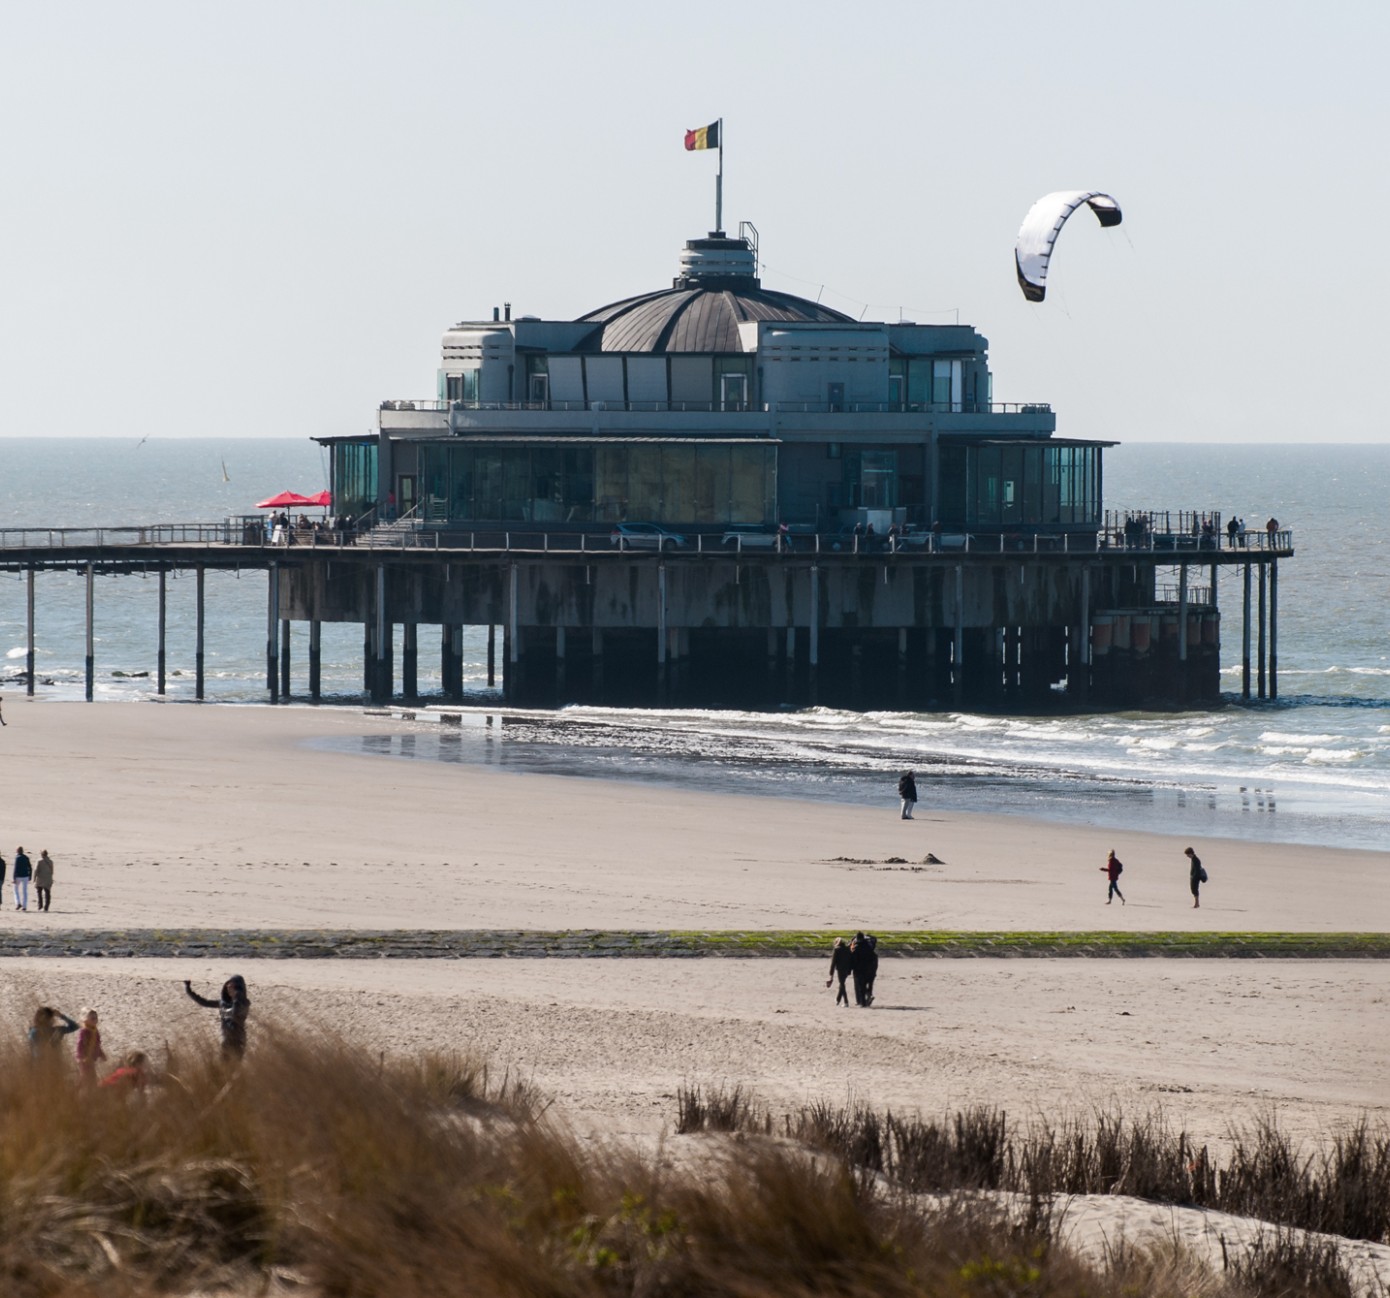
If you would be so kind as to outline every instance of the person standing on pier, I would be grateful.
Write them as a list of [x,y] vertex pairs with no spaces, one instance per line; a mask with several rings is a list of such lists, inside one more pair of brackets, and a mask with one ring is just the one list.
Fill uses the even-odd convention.
[[1189,858],[1190,866],[1189,876],[1190,884],[1190,890],[1194,898],[1193,908],[1200,908],[1200,886],[1207,881],[1207,874],[1193,848],[1189,846],[1185,850],[1184,855]]
[[900,777],[897,788],[898,794],[901,800],[901,818],[905,820],[913,819],[913,812],[918,798],[914,771],[909,770]]
[[12,882],[17,910],[27,911],[29,889],[32,876],[32,864],[22,845],[17,848],[13,863]]
[[1109,885],[1106,904],[1111,904],[1116,895],[1120,898],[1123,906],[1127,903],[1118,885],[1118,879],[1123,870],[1123,866],[1112,848],[1109,853],[1106,865],[1099,869],[1108,875]]

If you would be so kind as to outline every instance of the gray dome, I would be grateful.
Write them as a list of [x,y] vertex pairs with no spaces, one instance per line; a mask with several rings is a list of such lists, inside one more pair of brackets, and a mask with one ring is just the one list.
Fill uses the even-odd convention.
[[681,257],[682,271],[671,288],[629,298],[601,307],[578,318],[600,326],[585,342],[586,349],[627,353],[726,353],[743,351],[737,325],[752,321],[830,323],[853,323],[849,316],[804,298],[763,289],[754,272],[754,255],[747,239],[726,237],[716,232],[707,238],[689,241]]

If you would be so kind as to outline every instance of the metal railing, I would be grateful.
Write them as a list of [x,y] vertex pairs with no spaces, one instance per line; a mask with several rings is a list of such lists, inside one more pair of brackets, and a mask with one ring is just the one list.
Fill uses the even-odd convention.
[[1251,533],[1235,546],[1208,544],[1208,538],[1172,533],[1131,534],[1105,529],[1057,533],[1013,533],[957,531],[909,531],[885,536],[845,532],[730,535],[726,532],[698,533],[657,539],[615,538],[608,530],[568,531],[508,526],[476,527],[471,530],[423,524],[413,517],[366,528],[339,528],[326,521],[285,529],[281,541],[260,517],[243,516],[216,523],[178,523],[92,528],[0,528],[0,551],[115,547],[222,546],[276,550],[290,547],[459,550],[554,554],[651,553],[694,555],[800,555],[845,556],[999,554],[1151,555],[1172,553],[1201,562],[1202,553],[1292,553],[1292,530]]
[[380,411],[437,413],[498,411],[672,413],[776,413],[799,414],[877,413],[886,414],[1052,414],[1049,402],[991,402],[969,401],[917,402],[859,401],[784,401],[756,403],[748,400],[672,401],[596,400],[495,401],[419,399],[394,399],[380,402]]

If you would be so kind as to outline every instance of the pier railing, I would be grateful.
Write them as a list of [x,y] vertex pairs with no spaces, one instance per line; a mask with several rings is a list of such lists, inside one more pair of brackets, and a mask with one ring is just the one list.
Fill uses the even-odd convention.
[[[507,525],[473,528],[415,524],[403,520],[360,531],[338,529],[324,523],[275,531],[253,515],[212,523],[175,523],[89,528],[0,528],[0,553],[7,551],[196,546],[253,548],[274,551],[290,548],[358,548],[388,551],[424,549],[555,554],[657,553],[656,537],[615,541],[607,529],[572,531]],[[1292,553],[1292,530],[1248,532],[1244,537],[1208,536],[1120,527],[1081,532],[1051,533],[1013,533],[961,531],[906,531],[885,536],[841,532],[797,532],[696,533],[661,538],[662,554],[754,555],[765,554],[865,555],[964,554],[1168,554],[1190,561],[1204,554]]]

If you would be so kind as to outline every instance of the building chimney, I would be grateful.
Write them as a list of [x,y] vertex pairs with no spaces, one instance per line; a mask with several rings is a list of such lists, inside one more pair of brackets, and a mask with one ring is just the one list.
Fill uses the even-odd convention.
[[504,310],[505,314],[504,317],[505,321],[510,322],[511,318],[511,302],[504,303]]
[[500,318],[500,309],[496,305],[493,309],[493,316],[492,318],[494,322],[499,322]]

